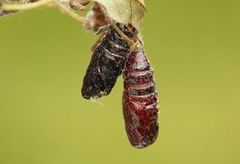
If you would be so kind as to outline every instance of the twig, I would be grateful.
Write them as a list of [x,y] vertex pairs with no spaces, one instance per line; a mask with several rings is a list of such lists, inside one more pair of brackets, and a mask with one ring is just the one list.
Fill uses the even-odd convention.
[[0,5],[0,9],[6,11],[19,11],[28,10],[36,8],[50,4],[54,3],[56,7],[63,11],[68,15],[72,17],[78,21],[82,23],[85,23],[86,21],[87,20],[83,17],[77,14],[70,9],[65,6],[61,3],[56,0],[40,0],[38,1],[33,3],[21,4],[2,4]]
[[55,3],[56,7],[63,11],[64,12],[68,15],[75,19],[76,20],[82,23],[86,23],[87,19],[86,21],[86,18],[79,15],[74,12],[70,9],[65,6],[61,3],[57,1],[55,1]]
[[4,4],[0,5],[0,9],[7,11],[22,10],[28,10],[40,7],[40,6],[44,6],[57,0],[41,0],[33,3],[21,4]]

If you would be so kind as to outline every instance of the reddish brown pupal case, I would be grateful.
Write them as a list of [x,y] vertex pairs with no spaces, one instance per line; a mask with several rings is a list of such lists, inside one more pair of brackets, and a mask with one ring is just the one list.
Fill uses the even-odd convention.
[[158,98],[157,93],[155,90],[155,83],[153,79],[153,72],[147,59],[144,53],[143,49],[137,49],[131,53],[126,64],[125,69],[123,73],[124,83],[123,102],[123,111],[125,122],[125,126],[129,141],[134,147],[139,148],[143,148],[154,143],[158,135],[158,128],[159,130],[158,121],[158,108],[157,110]]

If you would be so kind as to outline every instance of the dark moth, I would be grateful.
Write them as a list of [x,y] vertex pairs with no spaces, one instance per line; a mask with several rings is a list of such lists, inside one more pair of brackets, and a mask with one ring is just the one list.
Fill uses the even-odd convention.
[[[82,95],[85,99],[98,98],[109,94],[114,86],[119,75],[121,75],[123,69],[130,53],[130,47],[126,41],[121,37],[112,25],[107,25],[105,34],[101,38],[94,47],[92,57],[89,65],[86,72],[83,82],[82,90],[81,91]],[[127,25],[119,23],[116,23],[116,25],[124,34],[130,38],[136,37],[136,30],[131,25]]]

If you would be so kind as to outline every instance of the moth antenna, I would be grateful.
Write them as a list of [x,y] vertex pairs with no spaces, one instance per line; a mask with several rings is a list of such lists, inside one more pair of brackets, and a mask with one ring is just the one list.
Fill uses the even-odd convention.
[[103,26],[102,26],[97,30],[95,34],[99,35],[97,34],[99,34],[107,31],[110,25],[108,24]]

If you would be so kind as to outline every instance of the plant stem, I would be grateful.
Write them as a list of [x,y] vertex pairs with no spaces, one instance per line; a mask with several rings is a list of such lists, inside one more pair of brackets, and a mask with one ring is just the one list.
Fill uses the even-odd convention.
[[40,6],[44,6],[52,2],[57,1],[55,0],[41,0],[33,3],[21,4],[2,4],[0,7],[0,9],[7,11],[22,10],[28,10],[40,7]]
[[55,3],[56,7],[63,11],[64,12],[68,15],[75,19],[76,20],[82,23],[85,23],[86,22],[86,18],[81,16],[74,12],[70,9],[65,6],[61,3],[57,1],[55,1]]

